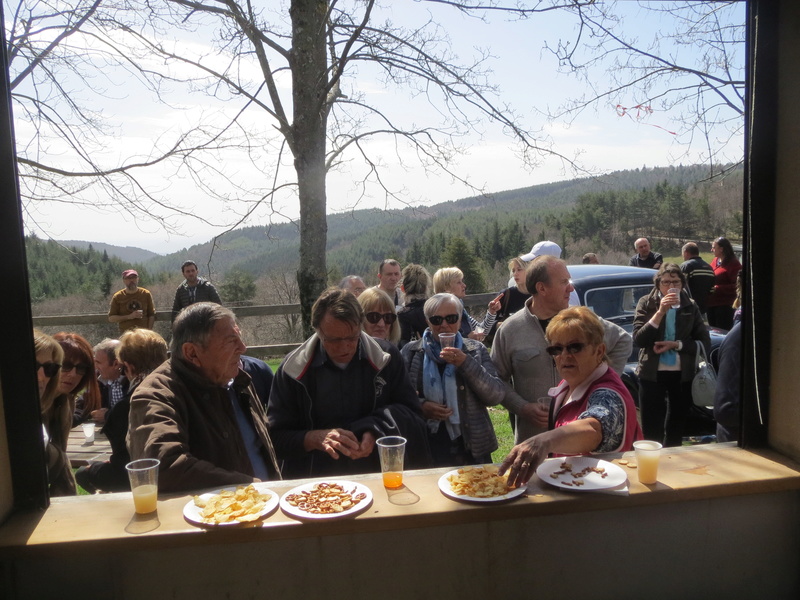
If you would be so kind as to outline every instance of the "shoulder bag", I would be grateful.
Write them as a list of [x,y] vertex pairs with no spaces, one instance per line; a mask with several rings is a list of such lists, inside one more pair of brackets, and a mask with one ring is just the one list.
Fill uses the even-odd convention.
[[707,358],[705,348],[700,340],[696,341],[697,347],[696,360],[696,372],[692,382],[692,393],[693,401],[696,406],[705,407],[713,406],[713,402],[717,383],[717,377],[714,369]]

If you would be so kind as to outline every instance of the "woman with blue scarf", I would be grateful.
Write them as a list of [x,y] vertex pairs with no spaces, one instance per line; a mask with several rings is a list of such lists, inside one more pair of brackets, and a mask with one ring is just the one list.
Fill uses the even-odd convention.
[[701,341],[705,345],[706,353],[710,355],[710,339],[708,330],[697,305],[687,294],[685,276],[676,263],[664,263],[654,277],[654,289],[638,301],[633,327],[633,341],[639,347],[640,411],[644,438],[660,442],[667,446],[681,446],[685,423],[692,406],[691,384],[695,373],[696,341]]
[[[497,449],[497,439],[486,407],[500,404],[506,391],[484,345],[478,341],[463,337],[459,332],[463,310],[462,302],[452,293],[439,293],[426,300],[423,310],[428,326],[421,338],[404,346],[401,352],[408,368],[409,378],[419,397],[423,414],[427,421],[431,450],[436,466],[458,466],[491,462],[491,453]],[[454,344],[443,348],[439,337],[443,334],[454,334]]]

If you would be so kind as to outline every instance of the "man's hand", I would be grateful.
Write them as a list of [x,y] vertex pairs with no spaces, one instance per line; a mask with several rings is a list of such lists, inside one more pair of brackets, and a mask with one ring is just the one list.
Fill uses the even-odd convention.
[[358,452],[360,448],[359,442],[355,435],[350,431],[339,428],[327,430],[313,430],[306,432],[304,440],[304,446],[306,450],[321,450],[325,452],[335,459],[338,459],[340,454],[347,456],[352,458],[353,454]]
[[525,405],[519,414],[519,416],[534,425],[540,428],[547,428],[548,425],[549,411],[542,406],[537,402],[531,402]]
[[362,437],[359,449],[350,456],[354,460],[370,456],[374,450],[376,439],[374,435],[371,431],[365,431],[362,435]]
[[104,423],[106,419],[107,408],[101,408],[91,412],[90,415],[92,420],[100,424]]
[[426,401],[422,403],[421,408],[423,415],[426,419],[443,421],[452,415],[452,410],[441,404],[430,401]]

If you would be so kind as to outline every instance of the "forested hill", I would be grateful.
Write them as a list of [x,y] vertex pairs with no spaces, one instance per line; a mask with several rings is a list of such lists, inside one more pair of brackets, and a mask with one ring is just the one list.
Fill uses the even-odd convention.
[[[485,272],[530,248],[534,241],[552,239],[564,247],[567,257],[590,250],[628,251],[632,235],[638,232],[659,237],[724,235],[740,228],[741,193],[742,175],[741,167],[709,184],[707,165],[622,170],[599,178],[574,179],[402,210],[359,210],[328,217],[328,266],[332,281],[349,272],[372,276],[379,261],[386,257],[438,267],[449,244],[453,244],[475,256]],[[211,260],[215,277],[222,277],[234,267],[256,277],[273,273],[294,273],[298,263],[299,233],[295,224],[283,224],[240,229],[219,238]],[[83,264],[94,273],[75,280],[86,286],[107,286],[105,271],[110,272],[115,283],[121,266],[130,266],[130,262],[116,264],[114,247],[101,246],[71,254],[53,242],[47,244],[34,238],[28,241],[30,274],[54,274],[54,265],[66,260],[70,265]],[[174,275],[182,261],[192,257],[204,271],[213,247],[211,241],[179,252],[140,260],[136,266],[149,272],[151,281],[169,273]],[[49,285],[45,296],[76,292],[48,282],[49,275],[36,285]],[[670,231],[674,210],[681,211],[679,235]],[[64,286],[71,278],[57,276]],[[40,247],[33,253],[30,248],[31,243]],[[622,223],[608,219],[611,214]]]

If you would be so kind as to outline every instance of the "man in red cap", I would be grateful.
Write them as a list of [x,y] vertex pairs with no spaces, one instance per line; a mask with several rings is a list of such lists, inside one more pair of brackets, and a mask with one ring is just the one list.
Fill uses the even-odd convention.
[[122,276],[125,288],[115,293],[111,300],[108,316],[109,322],[118,323],[121,334],[127,330],[138,328],[145,328],[152,329],[155,318],[155,308],[151,293],[147,289],[138,287],[139,275],[134,269],[123,270]]

